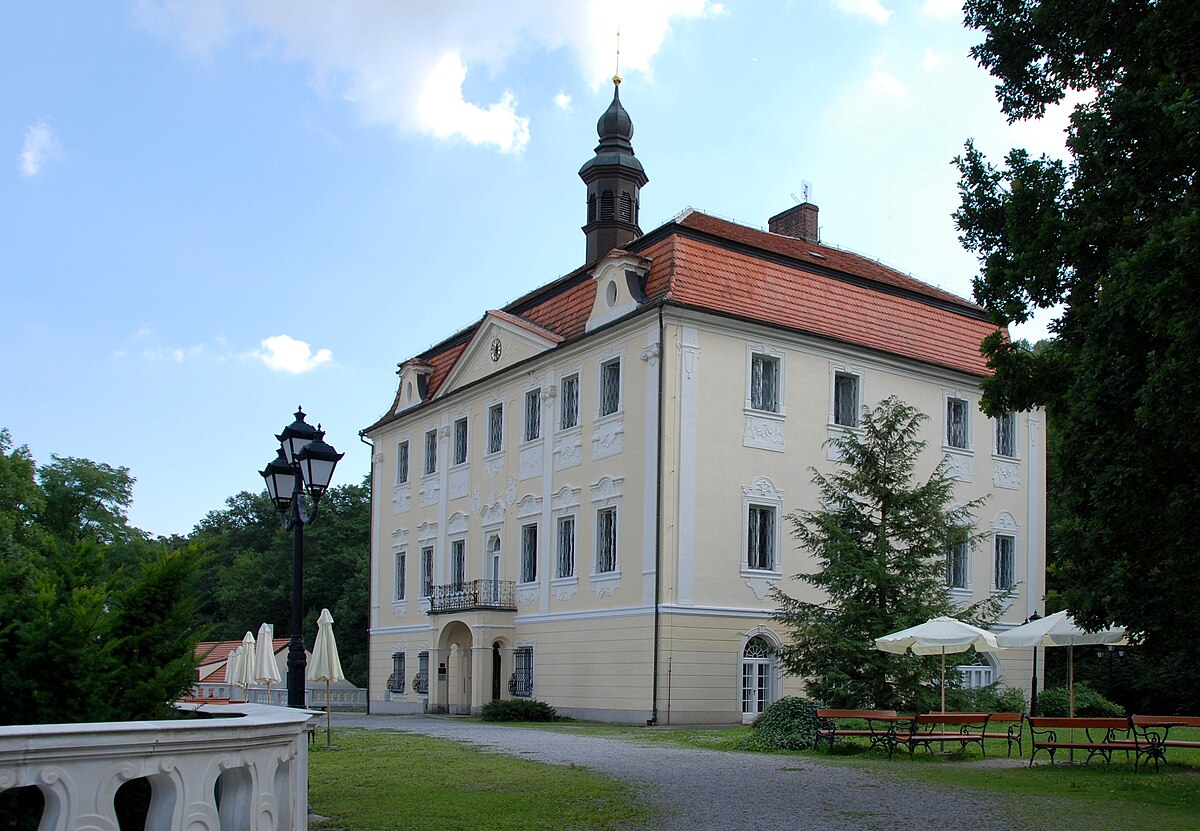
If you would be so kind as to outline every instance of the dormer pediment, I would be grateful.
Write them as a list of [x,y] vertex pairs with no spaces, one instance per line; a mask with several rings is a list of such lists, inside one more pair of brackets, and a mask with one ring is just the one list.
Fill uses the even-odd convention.
[[517,316],[501,311],[489,311],[485,315],[471,340],[451,370],[438,392],[439,397],[480,379],[485,378],[541,353],[552,349],[564,340],[561,336]]
[[426,399],[429,379],[433,372],[433,365],[423,360],[414,358],[400,364],[397,373],[400,378],[400,387],[395,410],[397,414],[423,403]]
[[634,311],[647,300],[644,290],[645,281],[648,275],[651,261],[647,258],[632,254],[619,249],[613,249],[608,255],[598,262],[591,275],[597,288],[592,309],[584,331],[591,332]]

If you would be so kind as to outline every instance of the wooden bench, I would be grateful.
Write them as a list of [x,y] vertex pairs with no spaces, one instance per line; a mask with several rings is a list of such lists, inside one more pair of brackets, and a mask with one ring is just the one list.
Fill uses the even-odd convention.
[[1047,750],[1053,765],[1056,750],[1062,749],[1087,751],[1086,763],[1098,755],[1110,764],[1113,751],[1136,751],[1135,741],[1131,739],[1131,724],[1128,718],[1099,718],[1029,717],[1027,721],[1030,727],[1032,749],[1030,759],[1030,767],[1039,750]]
[[932,751],[932,744],[959,743],[961,750],[965,750],[967,745],[973,743],[978,744],[982,753],[987,726],[991,717],[990,713],[932,712],[918,715],[914,717],[907,732],[895,731],[889,749],[889,758],[896,745],[907,745],[911,757],[918,746],[923,746],[928,751]]
[[[823,740],[828,740],[831,752],[836,738],[854,736],[865,737],[870,740],[870,747],[881,745],[891,753],[893,732],[896,725],[909,720],[909,716],[900,716],[893,710],[871,710],[831,709],[825,708],[816,710],[816,734],[815,747]],[[837,723],[842,720],[852,720],[866,723],[866,727],[842,727]]]
[[1156,769],[1160,762],[1165,762],[1165,750],[1169,747],[1200,749],[1200,741],[1168,738],[1170,727],[1193,727],[1200,728],[1200,717],[1178,716],[1157,716],[1135,715],[1130,718],[1137,755],[1137,762],[1135,766],[1153,761]]
[[[1022,746],[1024,714],[1017,712],[1007,712],[1005,713],[991,713],[988,724],[988,728],[996,728],[984,733],[984,739],[1007,740],[1007,756],[1011,756],[1011,748],[1014,741],[1018,747],[1018,756],[1022,756],[1023,750]],[[998,731],[1007,725],[1005,732]]]

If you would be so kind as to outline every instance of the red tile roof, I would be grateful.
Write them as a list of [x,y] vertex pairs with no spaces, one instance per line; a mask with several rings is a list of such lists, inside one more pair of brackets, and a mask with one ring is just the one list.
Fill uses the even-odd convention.
[[[981,340],[996,329],[979,306],[858,254],[741,225],[690,210],[677,219],[631,242],[626,249],[652,261],[645,288],[649,302],[659,301],[748,320],[876,350],[977,376],[990,374],[979,350]],[[587,266],[529,293],[494,314],[566,340],[582,336],[594,302],[595,288]],[[416,357],[433,364],[427,395],[434,398],[473,335],[478,323]],[[377,425],[391,420],[396,400]]]
[[[201,683],[214,684],[225,683],[225,673],[229,657],[242,643],[241,639],[216,642],[201,642],[197,644],[195,652],[200,661],[201,667],[209,666],[219,662],[219,666],[199,679]],[[288,638],[276,638],[272,640],[273,653],[277,654],[288,646],[290,642]]]

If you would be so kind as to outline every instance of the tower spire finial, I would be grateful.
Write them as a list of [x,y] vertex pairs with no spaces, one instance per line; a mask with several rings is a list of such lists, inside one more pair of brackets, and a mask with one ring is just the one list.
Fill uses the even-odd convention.
[[620,44],[620,29],[618,28],[616,32],[616,55],[615,72],[612,79],[614,84],[615,85],[619,86],[622,80],[619,68]]

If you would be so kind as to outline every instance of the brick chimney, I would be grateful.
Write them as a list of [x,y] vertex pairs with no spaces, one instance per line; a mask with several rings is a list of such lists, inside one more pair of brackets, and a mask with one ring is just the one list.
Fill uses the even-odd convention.
[[768,222],[769,232],[795,238],[814,243],[819,243],[818,207],[814,204],[807,202],[795,206],[770,218]]

